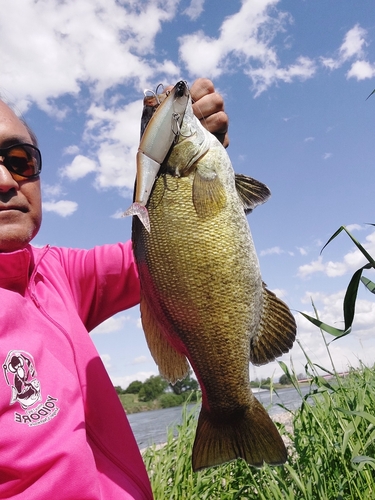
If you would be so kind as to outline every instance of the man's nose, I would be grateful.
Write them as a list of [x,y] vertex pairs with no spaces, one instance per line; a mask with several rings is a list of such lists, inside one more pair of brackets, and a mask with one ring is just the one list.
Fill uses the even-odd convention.
[[0,192],[6,192],[12,189],[18,189],[19,185],[18,185],[17,181],[14,180],[11,174],[8,170],[4,165],[0,159]]

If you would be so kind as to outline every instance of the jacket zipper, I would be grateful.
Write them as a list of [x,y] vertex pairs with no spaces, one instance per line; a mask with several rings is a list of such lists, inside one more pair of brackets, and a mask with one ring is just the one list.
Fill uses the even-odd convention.
[[[145,488],[143,482],[129,469],[123,464],[110,452],[106,446],[102,444],[101,440],[97,438],[95,434],[91,429],[91,428],[85,420],[86,429],[90,437],[98,448],[104,455],[130,478],[141,490],[144,494],[146,499],[152,500],[154,497],[149,495],[149,490]],[[31,284],[33,284],[35,275],[37,271],[37,266],[49,248],[48,246],[35,265],[29,284],[29,291],[31,299],[39,310],[45,317],[49,321],[60,330],[60,331],[68,341],[72,351],[75,365],[77,367],[76,355],[73,342],[65,329],[47,313],[39,302],[34,292],[31,288]],[[77,375],[80,385],[81,393],[82,391],[82,387],[78,370],[76,370]]]

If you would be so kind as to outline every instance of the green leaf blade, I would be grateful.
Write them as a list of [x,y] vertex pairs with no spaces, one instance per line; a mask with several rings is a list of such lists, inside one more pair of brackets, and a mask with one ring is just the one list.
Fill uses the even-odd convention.
[[365,277],[361,277],[361,280],[362,282],[365,286],[371,293],[375,293],[375,283],[370,280],[369,279]]
[[350,333],[350,328],[348,332],[348,330],[344,330],[335,328],[319,320],[304,313],[299,311],[302,315],[316,326],[320,328],[331,335],[339,338],[344,336]]

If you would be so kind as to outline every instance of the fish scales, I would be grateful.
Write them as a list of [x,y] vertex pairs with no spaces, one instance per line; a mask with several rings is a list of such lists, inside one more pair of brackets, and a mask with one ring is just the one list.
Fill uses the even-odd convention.
[[[132,240],[141,282],[141,315],[147,342],[162,375],[174,383],[188,374],[188,359],[199,381],[202,391],[202,404],[193,451],[193,469],[197,470],[238,458],[243,458],[253,465],[259,466],[266,462],[277,465],[286,461],[286,450],[281,438],[265,410],[252,394],[249,379],[249,359],[261,364],[290,349],[295,336],[295,322],[287,306],[264,287],[253,242],[233,169],[226,151],[218,141],[202,127],[193,115],[191,103],[189,99],[178,140],[160,169],[146,206],[150,222],[150,231],[146,230],[138,217],[133,217]],[[261,192],[268,198],[267,188],[256,181],[242,177],[237,181]]]
[[[222,401],[228,402],[241,386],[247,395],[248,377],[242,370],[235,370],[240,355],[244,358],[244,364],[248,365],[250,342],[245,336],[238,336],[236,332],[246,330],[250,333],[252,326],[248,319],[253,317],[255,305],[247,300],[248,293],[254,295],[260,276],[250,275],[252,280],[247,279],[246,270],[238,276],[235,271],[251,249],[251,244],[245,233],[242,243],[237,237],[237,245],[228,244],[238,232],[238,224],[228,221],[229,211],[224,211],[207,221],[199,219],[191,206],[191,178],[179,178],[178,199],[168,187],[175,184],[175,179],[168,174],[157,179],[151,200],[148,207],[151,225],[150,238],[147,232],[140,228],[143,236],[137,242],[145,251],[146,258],[145,265],[140,264],[140,274],[145,289],[154,289],[155,293],[146,295],[149,307],[164,310],[171,343],[178,345],[182,342],[193,366],[198,373],[218,371],[217,377],[222,377],[223,371],[219,361],[234,367],[224,372],[225,381],[207,393],[227,391],[221,399],[215,394],[213,405]],[[217,335],[221,331],[232,332],[225,337]],[[152,203],[162,194],[163,203]],[[210,385],[209,379],[205,384],[206,390]],[[201,356],[202,351],[206,353],[205,360]],[[227,262],[223,266],[223,254]],[[182,234],[181,226],[186,226]]]

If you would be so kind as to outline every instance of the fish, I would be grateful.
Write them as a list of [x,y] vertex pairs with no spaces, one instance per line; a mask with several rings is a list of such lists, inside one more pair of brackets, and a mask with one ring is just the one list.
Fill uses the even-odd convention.
[[[162,376],[173,384],[187,376],[191,365],[203,394],[192,453],[192,467],[194,472],[240,458],[256,468],[264,464],[281,465],[288,459],[286,447],[275,425],[264,408],[251,391],[248,364],[262,365],[289,351],[296,337],[296,323],[288,306],[266,287],[262,280],[258,259],[246,215],[270,197],[269,187],[250,177],[235,173],[226,150],[218,140],[202,126],[193,113],[191,96],[187,83],[180,80],[152,114],[146,110],[148,124],[143,123],[144,134],[140,144],[133,204],[125,215],[133,215],[132,226],[133,250],[138,269],[141,287],[141,320],[148,346]],[[163,128],[168,135],[163,148],[169,147],[167,153],[155,153],[163,136]],[[149,158],[156,163],[149,171]]]

